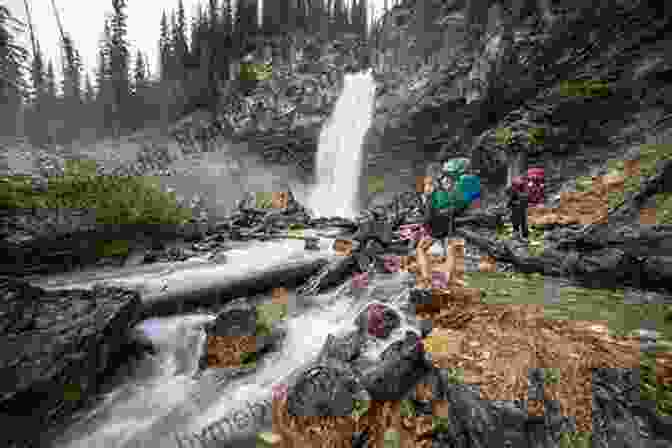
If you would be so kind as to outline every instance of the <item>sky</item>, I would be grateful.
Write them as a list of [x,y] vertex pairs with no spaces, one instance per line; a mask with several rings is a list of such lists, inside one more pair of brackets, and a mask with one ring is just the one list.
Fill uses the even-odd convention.
[[[93,71],[97,64],[97,53],[103,30],[105,17],[112,11],[112,0],[54,0],[59,11],[64,30],[72,35],[82,59],[85,70],[93,78]],[[162,11],[176,9],[178,0],[128,0],[126,10],[128,18],[128,38],[131,44],[131,52],[134,60],[137,49],[147,55],[152,76],[157,75],[159,27]],[[36,35],[40,43],[42,51],[46,58],[52,60],[58,79],[60,79],[60,64],[61,60],[58,29],[54,16],[50,0],[27,0],[31,13]],[[24,0],[6,0],[6,4],[13,16],[27,23],[24,4]],[[207,0],[183,0],[189,23],[199,4],[207,5]],[[26,31],[17,41],[30,50],[29,32],[26,25]],[[385,0],[368,0],[373,4],[375,17],[379,15]]]

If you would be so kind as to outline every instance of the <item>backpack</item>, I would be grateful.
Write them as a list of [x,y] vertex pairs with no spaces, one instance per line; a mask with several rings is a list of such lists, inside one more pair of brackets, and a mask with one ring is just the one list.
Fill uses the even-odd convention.
[[463,175],[470,169],[471,163],[470,159],[466,158],[454,158],[448,160],[446,168],[443,173],[457,180],[461,176]]

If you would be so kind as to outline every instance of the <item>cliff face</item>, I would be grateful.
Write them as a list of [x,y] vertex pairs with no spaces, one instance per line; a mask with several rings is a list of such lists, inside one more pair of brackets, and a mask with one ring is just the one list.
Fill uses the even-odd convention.
[[[528,163],[557,165],[560,159],[586,160],[585,154],[593,154],[590,167],[627,150],[625,146],[652,138],[654,131],[645,127],[666,116],[669,111],[670,41],[663,36],[670,22],[646,2],[624,2],[606,1],[604,8],[570,7],[569,2],[554,2],[553,8],[541,8],[537,15],[517,4],[490,4],[443,2],[410,3],[392,10],[385,18],[377,49],[376,68],[385,87],[377,106],[376,132],[386,140],[385,147],[401,145],[401,134],[409,151],[425,151],[430,159],[460,154],[472,156],[486,181],[503,182],[507,176],[507,165],[519,152],[529,156]],[[418,25],[426,14],[433,18],[427,39]],[[422,45],[424,53],[412,50],[424,38],[441,44],[432,48]],[[523,169],[525,163],[521,160],[517,169]]]

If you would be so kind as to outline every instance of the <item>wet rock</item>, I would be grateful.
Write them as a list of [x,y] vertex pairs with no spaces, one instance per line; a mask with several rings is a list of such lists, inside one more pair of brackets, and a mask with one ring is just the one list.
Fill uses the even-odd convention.
[[239,298],[227,304],[214,321],[210,323],[206,326],[206,333],[210,336],[234,337],[247,336],[251,336],[255,334],[258,315],[256,307],[248,302],[248,298]]
[[352,331],[338,337],[330,334],[319,357],[320,360],[335,359],[344,362],[350,362],[357,358],[361,353],[362,345],[364,342],[364,337],[360,331]]
[[378,338],[387,338],[393,330],[399,327],[401,319],[396,311],[380,303],[370,304],[357,318],[356,323],[362,332]]
[[358,431],[352,434],[352,448],[369,448],[369,439],[367,431]]
[[370,399],[354,372],[346,364],[335,362],[329,362],[328,365],[317,365],[304,372],[294,386],[290,387],[288,394],[288,413],[293,416],[313,416],[317,417],[332,416],[348,416],[353,412],[355,400],[365,400]]
[[[3,426],[1,446],[11,446],[16,443],[20,446],[30,446],[34,432],[26,431],[26,427],[43,427],[53,420],[68,415],[78,408],[101,384],[105,372],[123,362],[128,347],[133,345],[129,338],[132,327],[138,322],[141,303],[138,293],[117,288],[97,287],[92,290],[45,291],[20,280],[1,278],[0,283],[0,328],[1,335],[0,352],[0,371],[3,379],[0,394],[0,422]],[[5,417],[16,423],[7,424]]]
[[362,372],[362,383],[374,400],[398,400],[417,383],[419,379],[425,375],[429,369],[420,338],[414,333],[409,331],[403,340],[392,343],[381,355],[378,363]]

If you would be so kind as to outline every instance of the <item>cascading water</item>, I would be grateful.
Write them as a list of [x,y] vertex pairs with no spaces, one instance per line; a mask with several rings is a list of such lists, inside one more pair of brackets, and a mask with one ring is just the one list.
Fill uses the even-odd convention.
[[309,199],[309,207],[319,217],[331,217],[336,216],[352,219],[356,217],[359,211],[358,197],[359,193],[359,180],[363,161],[362,146],[365,135],[372,122],[376,85],[370,71],[345,76],[344,87],[330,118],[320,135],[316,160],[316,181]]
[[[262,430],[273,429],[270,420],[271,389],[274,385],[294,378],[317,357],[329,334],[337,335],[352,330],[356,316],[372,301],[380,300],[395,308],[402,303],[409,281],[403,282],[404,273],[376,276],[366,290],[356,292],[347,284],[332,291],[301,299],[302,303],[292,310],[285,324],[286,335],[278,349],[261,357],[255,371],[238,378],[228,378],[216,369],[209,369],[196,376],[205,336],[203,325],[213,319],[212,315],[184,315],[143,321],[138,328],[142,337],[156,348],[157,355],[143,360],[124,384],[113,391],[103,403],[68,429],[54,446],[72,448],[96,447],[107,448],[169,448],[187,446],[198,448],[242,446],[237,442]],[[358,182],[362,166],[362,142],[371,122],[375,85],[369,72],[346,76],[344,89],[329,123],[322,133],[317,160],[318,178],[309,203],[318,215],[354,218],[357,212]],[[297,244],[303,249],[303,242],[289,240],[285,245],[251,247],[241,254],[230,252],[231,260],[227,265],[242,271],[258,268],[258,264],[298,255],[296,251],[287,251]],[[416,323],[405,319],[389,340],[369,341],[368,350],[374,357]],[[203,267],[203,281],[214,275]],[[294,297],[290,303],[300,303],[295,293],[290,292]],[[254,407],[264,409],[260,419]],[[260,300],[270,300],[269,294]]]

